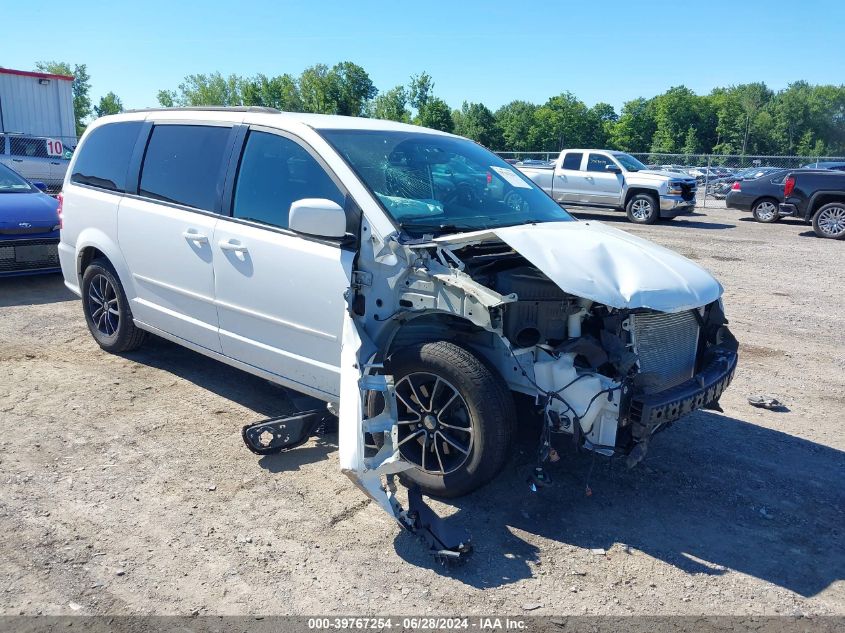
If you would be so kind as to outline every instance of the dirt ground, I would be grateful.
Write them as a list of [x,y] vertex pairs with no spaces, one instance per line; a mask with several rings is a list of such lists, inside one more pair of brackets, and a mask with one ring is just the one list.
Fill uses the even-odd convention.
[[[536,429],[527,428],[514,443],[514,457],[493,484],[450,505],[433,504],[472,531],[476,550],[466,566],[442,569],[416,540],[365,499],[337,469],[337,432],[330,432],[289,453],[260,459],[243,447],[241,425],[292,410],[291,396],[282,389],[159,339],[122,358],[101,352],[87,332],[79,303],[56,276],[0,279],[0,614],[491,614],[845,614],[845,295],[842,290],[844,244],[815,238],[806,226],[791,220],[767,227],[731,210],[706,209],[694,216],[651,227],[633,227],[613,212],[579,216],[603,220],[681,252],[712,271],[724,285],[726,310],[742,349],[738,375],[722,401],[725,413],[697,412],[655,439],[646,461],[633,470],[559,445],[563,460],[549,468],[555,485],[532,495],[526,484],[536,449]],[[789,410],[774,413],[750,407],[747,396],[773,393]]]

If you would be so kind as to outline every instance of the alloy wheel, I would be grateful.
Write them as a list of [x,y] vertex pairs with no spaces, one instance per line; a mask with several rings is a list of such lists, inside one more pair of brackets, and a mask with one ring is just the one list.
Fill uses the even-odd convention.
[[769,201],[764,201],[757,205],[756,210],[758,218],[764,221],[768,221],[772,219],[776,216],[777,212],[777,208],[775,204]]
[[845,206],[832,206],[820,212],[817,220],[817,224],[820,230],[828,236],[835,237],[845,231]]
[[104,275],[98,274],[91,280],[88,291],[88,304],[92,322],[99,332],[107,336],[112,336],[116,333],[120,323],[120,317],[117,293],[113,285]]
[[649,201],[642,199],[638,199],[633,202],[631,209],[631,213],[637,220],[644,221],[648,219],[652,212],[652,205]]
[[395,384],[398,413],[398,446],[403,458],[414,464],[425,472],[440,475],[445,475],[458,469],[468,460],[473,444],[473,430],[467,403],[452,384],[435,374],[424,372],[417,372],[406,375]]

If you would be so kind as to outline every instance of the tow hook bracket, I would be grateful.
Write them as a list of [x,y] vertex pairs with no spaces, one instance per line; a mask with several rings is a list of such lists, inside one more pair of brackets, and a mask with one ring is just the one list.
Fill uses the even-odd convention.
[[313,432],[331,416],[328,410],[321,409],[301,412],[291,416],[285,416],[274,418],[244,426],[242,430],[242,438],[249,450],[258,455],[270,455],[295,448],[306,442]]
[[467,530],[455,526],[437,515],[424,501],[419,486],[414,486],[408,490],[408,509],[406,516],[408,520],[405,524],[408,530],[417,535],[426,543],[438,562],[445,565],[463,562],[468,558],[472,550],[471,535]]

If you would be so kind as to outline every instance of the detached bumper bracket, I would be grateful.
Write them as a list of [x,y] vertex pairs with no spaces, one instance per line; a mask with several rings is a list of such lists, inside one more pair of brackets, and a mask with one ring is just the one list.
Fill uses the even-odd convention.
[[258,455],[270,455],[295,448],[306,442],[313,432],[332,415],[325,409],[301,412],[295,415],[275,418],[244,426],[242,430],[242,438],[249,450]]
[[467,530],[451,525],[449,521],[438,516],[424,501],[418,485],[408,489],[408,510],[406,514],[408,521],[406,527],[425,541],[437,560],[443,564],[462,562],[468,557],[472,550],[471,537]]

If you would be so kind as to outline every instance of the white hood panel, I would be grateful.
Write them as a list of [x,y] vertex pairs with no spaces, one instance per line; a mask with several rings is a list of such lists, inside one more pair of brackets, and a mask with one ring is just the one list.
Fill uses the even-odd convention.
[[[476,240],[495,235],[528,260],[567,293],[616,308],[647,308],[669,313],[692,309],[713,302],[721,296],[723,288],[708,271],[675,252],[625,232],[594,221],[546,223],[499,228],[476,233]],[[469,238],[472,233],[434,240],[453,243]]]

